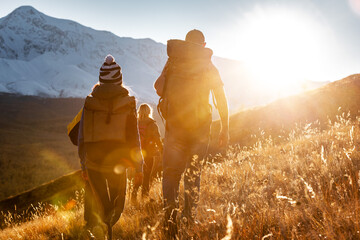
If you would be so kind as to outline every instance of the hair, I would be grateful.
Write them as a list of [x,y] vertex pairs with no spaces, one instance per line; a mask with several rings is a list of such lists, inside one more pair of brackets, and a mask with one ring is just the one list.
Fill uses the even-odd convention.
[[138,109],[138,119],[141,120],[148,118],[152,118],[152,109],[148,104],[144,103],[145,104],[141,104]]
[[184,41],[191,42],[198,44],[204,44],[205,42],[205,38],[202,32],[196,29],[192,29],[194,30],[189,31],[186,36]]

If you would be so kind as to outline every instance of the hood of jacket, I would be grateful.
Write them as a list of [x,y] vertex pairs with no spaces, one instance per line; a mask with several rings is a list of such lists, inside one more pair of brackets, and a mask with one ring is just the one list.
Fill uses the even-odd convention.
[[92,96],[96,98],[103,99],[110,99],[115,97],[128,96],[129,92],[128,90],[121,85],[105,83],[106,84],[96,84],[93,88],[91,95]]
[[84,107],[89,110],[98,111],[104,111],[116,113],[119,112],[125,112],[124,107],[128,107],[128,109],[136,109],[136,104],[135,97],[128,95],[129,91],[120,85],[112,84],[105,83],[107,84],[99,84],[95,85],[91,94],[86,97]]

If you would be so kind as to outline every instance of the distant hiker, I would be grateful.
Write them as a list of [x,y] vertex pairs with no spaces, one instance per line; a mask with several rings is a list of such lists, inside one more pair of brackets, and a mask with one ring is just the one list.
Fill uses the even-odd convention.
[[108,239],[112,239],[112,226],[118,221],[124,208],[126,189],[126,168],[131,167],[136,169],[135,181],[139,183],[142,179],[142,158],[137,123],[135,98],[129,95],[128,90],[122,86],[122,74],[120,66],[116,62],[112,55],[108,55],[100,69],[99,83],[94,86],[91,94],[86,97],[79,129],[79,136],[78,143],[80,159],[84,177],[87,178],[91,187],[95,202],[97,221],[93,226],[87,226],[97,239],[104,239],[107,231]]
[[182,214],[182,220],[184,216],[189,224],[194,223],[195,211],[199,198],[200,185],[201,165],[207,152],[212,114],[209,98],[211,91],[216,100],[222,126],[219,137],[219,146],[225,148],[228,143],[229,136],[228,131],[228,107],[222,81],[218,71],[211,61],[212,50],[205,47],[206,43],[203,33],[198,30],[192,30],[187,33],[185,40],[168,40],[167,47],[168,60],[161,74],[154,84],[157,93],[160,97],[158,108],[166,122],[166,130],[164,143],[163,164],[163,194],[165,210],[165,230],[169,237],[174,237],[177,233],[176,217],[178,209],[178,200],[180,179],[184,171],[185,204]]
[[[142,193],[143,196],[147,196],[149,193],[150,183],[152,179],[158,170],[157,168],[160,154],[161,154],[163,148],[158,127],[155,121],[152,117],[152,108],[147,104],[141,104],[138,109],[138,126],[140,137],[142,151],[144,158],[143,172]],[[134,201],[136,198],[137,192],[140,185],[134,186],[132,197]]]

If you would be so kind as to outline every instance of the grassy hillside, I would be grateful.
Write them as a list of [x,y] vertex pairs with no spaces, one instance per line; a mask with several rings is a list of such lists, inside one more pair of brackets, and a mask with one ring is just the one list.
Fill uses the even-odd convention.
[[[338,81],[333,82],[312,91],[278,100],[265,106],[261,106],[243,111],[233,115],[230,118],[230,128],[231,142],[249,146],[253,145],[256,140],[256,136],[272,136],[275,142],[281,141],[279,135],[287,134],[298,125],[304,126],[310,123],[318,125],[322,130],[326,127],[329,119],[334,121],[339,113],[350,113],[353,118],[360,115],[360,74],[355,74]],[[218,131],[219,122],[214,125],[214,135]]]
[[53,99],[25,96],[20,96],[5,94],[1,94],[0,97],[0,174],[0,199],[23,191],[34,187],[79,168],[78,159],[76,153],[76,149],[71,143],[66,134],[66,127],[73,117],[81,108],[83,104],[83,99]]
[[[360,239],[360,221],[359,193],[360,185],[360,119],[339,115],[324,131],[317,127],[299,128],[292,129],[289,135],[283,135],[284,142],[276,145],[271,138],[260,137],[253,146],[243,147],[235,144],[221,162],[209,161],[204,165],[201,182],[201,197],[197,211],[197,224],[185,228],[185,222],[180,222],[180,239],[191,236],[197,239]],[[5,215],[8,228],[0,231],[0,239],[82,239],[82,211],[81,196],[62,207],[55,207],[33,214],[31,221],[18,225],[11,215]],[[160,179],[154,183],[150,193],[150,198],[133,206],[127,198],[126,208],[120,220],[114,227],[115,239],[165,239],[162,235],[162,222],[163,216],[161,200],[161,186]]]
[[[83,99],[53,99],[5,94],[0,94],[0,176],[0,199],[13,195],[32,188],[78,169],[79,165],[76,147],[71,144],[66,134],[66,126],[83,105]],[[320,127],[327,123],[327,116],[334,120],[335,116],[340,112],[351,112],[352,116],[356,116],[360,109],[360,73],[327,85],[319,89],[303,94],[279,100],[268,105],[244,111],[234,115],[230,119],[231,142],[249,146],[255,143],[256,137],[272,135],[274,142],[281,140],[276,136],[287,134],[295,127],[295,123],[307,123],[319,120]],[[219,125],[215,122],[213,130],[215,140]],[[154,107],[155,118],[160,125],[161,122]]]
[[[80,168],[76,146],[72,145],[67,135],[67,131],[66,126],[83,106],[84,99],[76,98],[44,98],[0,93],[0,177],[0,200],[38,186],[49,181],[62,176]],[[162,123],[154,110],[155,116],[159,123]]]

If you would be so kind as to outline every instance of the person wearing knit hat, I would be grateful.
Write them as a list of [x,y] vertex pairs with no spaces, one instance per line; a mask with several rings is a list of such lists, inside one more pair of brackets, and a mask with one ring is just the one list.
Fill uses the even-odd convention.
[[122,84],[122,76],[121,67],[115,62],[115,58],[111,55],[107,55],[100,69],[99,77],[99,81],[93,88],[91,94],[86,97],[82,115],[80,122],[78,138],[78,151],[84,179],[89,182],[92,199],[95,207],[91,208],[92,214],[87,213],[87,216],[91,215],[96,217],[95,221],[88,221],[85,226],[86,230],[91,232],[98,239],[105,239],[105,234],[107,234],[108,239],[112,239],[112,226],[117,222],[121,215],[124,208],[127,182],[126,173],[127,168],[134,168],[136,172],[135,177],[135,183],[138,184],[142,182],[142,171],[143,157],[141,152],[137,122],[136,105],[135,97],[129,96],[129,92]]
[[122,84],[122,74],[121,67],[115,62],[115,58],[111,55],[110,54],[105,57],[104,62],[101,67],[100,69],[99,78],[99,82],[101,83],[105,83]]

